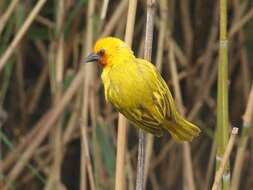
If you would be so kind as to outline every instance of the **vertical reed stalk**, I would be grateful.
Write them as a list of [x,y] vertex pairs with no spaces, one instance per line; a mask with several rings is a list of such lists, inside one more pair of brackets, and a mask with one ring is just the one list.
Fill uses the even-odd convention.
[[[54,87],[53,90],[53,102],[56,106],[61,99],[62,93],[63,80],[64,62],[64,35],[63,31],[64,19],[64,11],[65,13],[64,5],[64,1],[56,1],[56,8],[57,11],[56,16],[56,26],[55,30],[56,36],[56,42],[52,41],[53,47],[52,52],[52,66],[56,68],[52,70],[51,81]],[[48,190],[59,187],[61,183],[60,182],[61,169],[62,151],[62,117],[56,122],[56,127],[52,130],[50,135],[51,139],[51,143],[53,152],[53,161],[50,174],[48,178],[48,181],[44,189]]]
[[[93,64],[86,64],[82,66],[83,70],[84,79],[83,94],[82,116],[83,127],[87,127],[88,123],[88,109],[90,94],[90,89],[93,76]],[[85,49],[84,51],[86,56],[92,49],[93,37],[93,15],[95,6],[95,2],[94,0],[90,0],[88,6],[87,20],[87,24],[86,33],[83,39],[83,46]],[[87,186],[86,177],[87,162],[86,151],[83,143],[82,142],[81,147],[81,154],[80,181],[80,190],[85,190],[87,189],[86,184]],[[82,136],[81,137],[83,142],[85,137],[81,131]]]
[[[61,100],[63,87],[64,63],[64,34],[63,30],[64,22],[65,6],[64,1],[59,0],[61,1],[58,1],[57,9],[56,28],[57,35],[56,56],[56,79],[56,91],[54,97],[54,103],[56,104]],[[54,174],[53,178],[57,185],[55,186],[58,188],[60,184],[61,167],[62,153],[62,122],[62,118],[61,117],[56,125],[57,125],[52,134],[53,135],[54,151],[54,158],[53,169],[52,173]]]
[[[217,161],[216,172],[220,166],[220,163],[223,158],[226,146],[228,142],[228,130],[229,126],[228,125],[228,50],[227,27],[227,0],[220,0],[220,37],[219,52],[218,75],[218,86],[217,109],[217,120],[216,139],[217,143],[216,163]],[[229,163],[227,163],[225,167],[225,171],[223,175],[222,182],[222,189],[229,189],[230,177]]]
[[[144,59],[151,61],[152,51],[153,34],[154,26],[154,20],[156,4],[156,0],[147,0],[147,11],[146,30],[145,38],[144,55]],[[139,129],[139,135],[138,154],[137,174],[136,186],[136,190],[143,190],[144,188],[144,178],[145,158],[145,142],[146,138],[145,133],[142,129]]]
[[[226,170],[226,166],[234,144],[235,142],[236,135],[238,134],[238,128],[234,127],[232,130],[231,135],[228,142],[224,152],[224,156],[221,161],[220,165],[216,172],[214,183],[212,187],[212,190],[217,190],[219,189],[219,185],[220,181],[223,176],[224,171]],[[224,178],[223,179],[224,181]]]
[[[116,168],[115,190],[124,190],[125,188],[125,183],[124,185],[125,177],[125,168],[124,170],[125,162],[126,142],[127,125],[127,121],[125,117],[121,114],[119,112],[118,127],[117,147]],[[136,0],[129,0],[127,23],[125,37],[125,41],[131,48],[132,44],[133,34],[134,30],[135,18],[137,2]]]
[[[157,69],[161,72],[162,68],[162,64],[164,48],[164,44],[165,39],[167,22],[167,18],[168,14],[167,13],[168,11],[167,0],[161,0],[159,3],[160,15],[161,15],[160,19],[159,28],[159,35],[157,49],[156,65]],[[145,188],[148,176],[150,165],[150,161],[152,157],[154,140],[154,136],[151,134],[147,134],[147,141],[145,149],[145,159],[144,178],[144,188]]]
[[102,37],[107,36],[112,33],[113,30],[119,21],[122,17],[125,12],[128,2],[128,0],[122,0],[119,4],[117,8],[114,12],[112,16],[111,17],[110,21],[106,24],[104,29],[103,30],[103,31],[100,36]]
[[[172,80],[175,93],[175,100],[179,108],[180,113],[183,115],[184,115],[183,103],[180,88],[178,74],[175,61],[174,52],[174,45],[171,40],[170,43],[170,51],[169,55],[170,71],[172,76]],[[185,142],[183,145],[183,154],[184,172],[183,170],[184,178],[184,185],[183,187],[184,189],[193,190],[195,189],[194,184],[194,178],[192,168],[192,161],[191,156],[190,147],[189,143]]]
[[[193,46],[193,41],[194,39],[193,32],[194,34],[193,30],[192,26],[193,26],[191,19],[190,8],[189,3],[190,5],[190,1],[188,0],[187,0],[183,2],[185,3],[180,3],[180,11],[182,20],[181,24],[182,24],[183,35],[184,43],[184,47],[188,61],[191,61]],[[190,81],[192,80],[187,80]]]
[[126,145],[127,121],[125,117],[121,114],[119,112],[118,127],[117,144],[116,163],[116,167],[115,178],[116,176],[115,183],[115,190],[120,190],[120,189],[124,190],[125,188],[125,172],[124,168],[125,164],[125,157]]
[[160,72],[162,68],[162,63],[164,48],[164,44],[167,28],[168,9],[168,5],[167,0],[161,0],[159,3],[160,13],[161,17],[160,18],[159,34],[157,50],[156,65],[156,66]]
[[[85,156],[85,161],[86,161],[85,165],[87,168],[89,181],[90,187],[91,190],[96,190],[94,177],[92,169],[91,160],[89,150],[88,140],[87,131],[86,127],[82,125],[82,121],[80,126],[81,128],[82,144],[83,145],[81,145],[83,149],[82,150],[82,155],[84,151],[85,153],[81,156]],[[80,190],[84,187],[86,188],[86,184],[84,184],[85,186],[80,187]],[[83,183],[85,180],[81,178],[81,180],[84,181],[80,183],[83,184]]]
[[242,168],[244,160],[245,150],[248,143],[250,128],[252,126],[253,116],[253,85],[252,85],[248,101],[246,110],[243,116],[243,123],[242,127],[241,138],[238,149],[235,161],[233,173],[231,183],[231,190],[237,190],[239,186],[240,177],[241,177]]
[[[184,3],[180,3],[180,10],[181,14],[182,22],[181,21],[183,33],[184,45],[185,54],[187,59],[187,69],[189,72],[193,65],[192,63],[193,51],[194,40],[193,31],[193,27],[192,29],[193,24],[191,22],[190,5],[189,7],[190,2],[189,0],[185,0]],[[193,75],[189,75],[187,78],[186,83],[187,93],[187,97],[186,101],[190,99],[193,95],[194,91],[193,92],[194,86],[193,80],[194,81]],[[187,102],[188,105],[191,105],[191,102]]]
[[[24,62],[22,58],[24,44],[21,42],[15,52],[16,56],[16,67],[15,72],[16,70],[17,86],[17,91],[19,98],[19,105],[21,121],[20,126],[20,131],[25,130],[25,126],[27,125],[26,120],[27,122],[27,113],[22,110],[25,110],[26,104],[26,94],[24,86],[25,83],[24,78]],[[15,30],[18,31],[18,30],[24,21],[25,13],[25,6],[20,3],[17,8],[16,11],[16,25]]]

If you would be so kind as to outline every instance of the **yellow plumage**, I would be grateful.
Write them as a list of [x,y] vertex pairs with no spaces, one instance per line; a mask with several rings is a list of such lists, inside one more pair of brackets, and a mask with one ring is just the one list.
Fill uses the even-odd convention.
[[87,61],[93,61],[95,60],[103,66],[102,79],[104,86],[106,100],[112,103],[114,107],[137,126],[157,136],[161,136],[164,131],[168,131],[177,142],[186,141],[190,141],[200,133],[200,131],[198,127],[184,119],[177,111],[173,98],[165,82],[156,68],[149,62],[143,59],[136,58],[130,48],[123,42],[117,38],[107,37],[108,38],[103,38],[97,41],[92,56],[97,55],[96,59],[90,59]]

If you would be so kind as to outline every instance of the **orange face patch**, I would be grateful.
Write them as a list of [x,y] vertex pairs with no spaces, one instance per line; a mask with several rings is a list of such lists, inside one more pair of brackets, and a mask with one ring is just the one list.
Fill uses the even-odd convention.
[[101,54],[101,57],[99,61],[99,64],[103,66],[106,66],[108,63],[108,57],[105,52],[102,56]]
[[98,62],[100,65],[105,66],[108,64],[108,56],[105,50],[106,49],[101,48],[99,49],[94,49],[94,51],[98,56],[99,54],[100,58]]

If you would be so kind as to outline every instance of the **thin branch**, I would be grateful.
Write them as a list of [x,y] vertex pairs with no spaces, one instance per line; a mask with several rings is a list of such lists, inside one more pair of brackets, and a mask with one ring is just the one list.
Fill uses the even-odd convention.
[[[144,59],[151,61],[152,49],[153,36],[154,24],[154,20],[156,4],[156,0],[147,0],[147,11],[146,30],[145,38],[144,55]],[[138,155],[137,175],[136,186],[136,190],[143,190],[144,188],[144,178],[145,158],[145,139],[146,141],[145,132],[141,129],[139,129],[139,136]]]

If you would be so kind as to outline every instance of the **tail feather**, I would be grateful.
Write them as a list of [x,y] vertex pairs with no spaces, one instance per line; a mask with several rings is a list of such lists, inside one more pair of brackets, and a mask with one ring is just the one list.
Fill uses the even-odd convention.
[[168,130],[172,137],[175,141],[180,143],[184,141],[192,141],[192,139],[198,136],[201,130],[195,125],[191,123],[178,114],[177,113],[174,121],[170,120],[166,120],[163,126],[166,130]]

